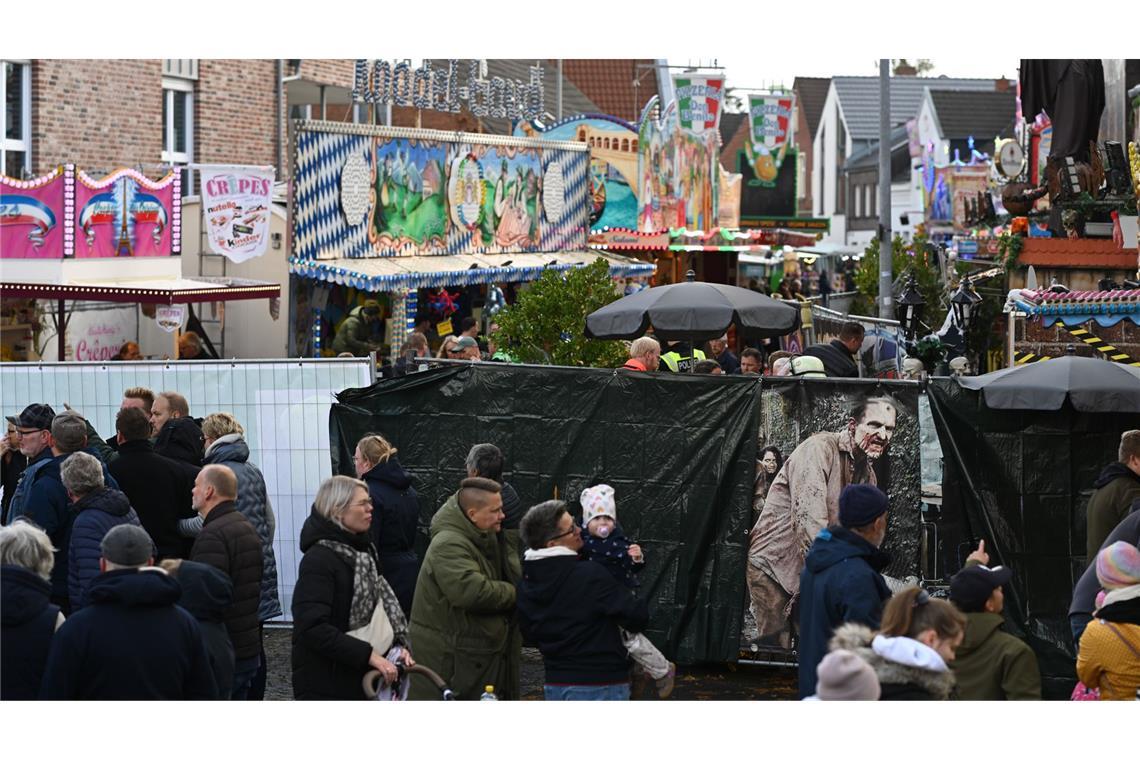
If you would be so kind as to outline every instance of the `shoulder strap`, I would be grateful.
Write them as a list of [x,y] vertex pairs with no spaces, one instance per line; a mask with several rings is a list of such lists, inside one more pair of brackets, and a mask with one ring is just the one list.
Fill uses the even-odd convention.
[[1125,644],[1135,657],[1140,658],[1140,653],[1122,634],[1113,623],[1105,621],[1105,625]]

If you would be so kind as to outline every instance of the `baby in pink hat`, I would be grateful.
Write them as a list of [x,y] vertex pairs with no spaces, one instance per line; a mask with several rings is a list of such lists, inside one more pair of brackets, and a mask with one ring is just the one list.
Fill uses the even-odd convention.
[[[634,575],[644,569],[644,557],[640,546],[626,538],[617,520],[613,488],[604,483],[582,491],[580,502],[583,508],[582,557],[586,560],[600,563],[619,581],[632,590],[640,585]],[[629,632],[621,629],[623,642],[632,659],[648,677],[654,680],[659,696],[664,699],[673,691],[675,668],[644,634]]]

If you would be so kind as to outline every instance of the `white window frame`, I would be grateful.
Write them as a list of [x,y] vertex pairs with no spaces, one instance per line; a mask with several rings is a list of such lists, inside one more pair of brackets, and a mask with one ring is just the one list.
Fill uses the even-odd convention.
[[862,209],[863,208],[862,199],[863,192],[862,191],[863,185],[859,185],[854,188],[853,218],[860,218],[863,216]]
[[22,100],[20,108],[23,139],[18,140],[7,138],[7,104],[6,77],[0,77],[0,98],[5,104],[3,112],[0,112],[0,174],[7,165],[7,151],[22,151],[24,155],[24,170],[30,173],[32,165],[31,104],[31,60],[3,59],[0,64],[10,63],[22,67]]
[[[162,94],[165,104],[166,122],[163,126],[162,150],[160,159],[162,163],[183,168],[193,162],[194,148],[194,81],[170,77],[162,77]],[[174,93],[185,93],[187,97],[186,108],[186,151],[173,151],[174,123]],[[182,190],[184,196],[190,196],[194,181],[194,171],[187,169],[187,181]]]

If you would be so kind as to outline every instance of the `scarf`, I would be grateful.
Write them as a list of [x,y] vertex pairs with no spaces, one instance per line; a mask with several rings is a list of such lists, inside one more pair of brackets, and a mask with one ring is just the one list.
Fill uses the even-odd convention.
[[375,558],[371,552],[358,551],[338,541],[325,539],[317,542],[343,559],[354,570],[353,590],[348,629],[353,630],[367,625],[371,620],[378,603],[382,603],[392,626],[395,641],[407,647],[408,639],[407,622],[394,592],[386,580],[380,575]]
[[527,549],[524,554],[524,559],[528,561],[539,560],[561,556],[578,556],[576,552],[564,546],[554,546],[536,550],[532,549]]

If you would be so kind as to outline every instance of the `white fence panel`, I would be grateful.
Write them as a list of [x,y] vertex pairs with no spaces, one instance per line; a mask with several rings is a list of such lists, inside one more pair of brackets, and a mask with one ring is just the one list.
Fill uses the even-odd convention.
[[320,482],[331,475],[328,419],[335,393],[347,388],[369,386],[374,372],[369,359],[287,360],[251,361],[137,362],[0,364],[0,399],[5,415],[18,414],[28,403],[47,403],[61,413],[65,403],[85,415],[104,438],[115,434],[114,422],[125,388],[143,385],[156,393],[173,390],[187,397],[192,416],[200,418],[214,412],[230,412],[245,428],[251,461],[262,470],[277,522],[274,542],[282,607],[288,621],[300,558],[299,533]]

